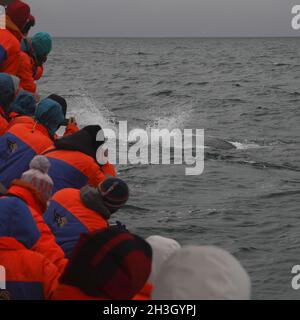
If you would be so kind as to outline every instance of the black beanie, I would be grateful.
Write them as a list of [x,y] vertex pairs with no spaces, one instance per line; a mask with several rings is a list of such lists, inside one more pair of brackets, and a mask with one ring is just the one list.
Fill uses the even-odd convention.
[[129,190],[128,186],[126,182],[120,179],[116,178],[109,178],[104,181],[98,186],[98,189],[103,199],[105,205],[109,210],[111,213],[115,213],[118,210],[125,205],[129,198]]
[[67,108],[67,103],[65,99],[61,96],[55,94],[51,94],[51,95],[47,97],[47,99],[51,99],[57,102],[58,103],[59,103],[62,108],[63,113],[66,118]]

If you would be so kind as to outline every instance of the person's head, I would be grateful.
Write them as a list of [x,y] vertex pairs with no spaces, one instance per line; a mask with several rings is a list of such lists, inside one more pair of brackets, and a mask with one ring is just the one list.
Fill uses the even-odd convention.
[[0,5],[5,6],[6,6],[16,1],[17,0],[0,0]]
[[56,148],[62,150],[79,151],[97,160],[96,156],[99,147],[104,144],[104,135],[99,136],[103,131],[101,127],[97,125],[92,125],[86,127],[71,135],[57,140],[54,142]]
[[125,205],[129,198],[129,190],[128,186],[126,182],[120,179],[116,178],[107,178],[104,182],[100,183],[98,187],[94,188],[90,186],[86,186],[81,189],[80,193],[82,201],[86,207],[99,213],[107,219],[109,219],[111,215],[116,212],[120,209]]
[[19,85],[20,81],[17,77],[9,75],[5,73],[0,73],[0,107],[1,107],[6,111],[14,100],[19,89]]
[[114,300],[130,300],[144,287],[151,271],[151,267],[152,251],[150,245],[144,240],[137,236],[121,230],[115,227],[111,227],[104,231],[100,231],[92,234],[82,234],[80,239],[64,272],[59,280],[61,284],[67,285],[79,288],[83,293],[91,297],[95,297]]
[[39,65],[42,65],[46,60],[52,49],[52,38],[49,33],[44,32],[40,32],[36,34],[31,38],[32,47],[36,58]]
[[32,15],[31,14],[27,22],[21,31],[22,31],[22,33],[26,36],[27,36],[31,28],[35,26],[36,22],[36,20],[34,16]]
[[155,283],[158,275],[161,269],[164,262],[174,253],[181,248],[181,245],[175,240],[159,236],[151,236],[146,239],[146,240],[150,245],[152,249],[153,253],[152,266],[151,276],[150,274],[149,280],[151,283]]
[[43,99],[38,105],[35,114],[36,121],[44,126],[48,131],[50,136],[52,137],[59,128],[64,121],[64,115],[62,109],[62,107],[55,101],[51,99]]
[[163,265],[161,270],[154,285],[153,300],[246,300],[250,299],[251,291],[251,284],[250,279],[247,273],[238,261],[229,253],[216,247],[210,246],[189,246],[176,251]]
[[32,160],[29,165],[30,169],[22,174],[21,180],[29,184],[39,192],[41,199],[44,203],[48,202],[52,195],[53,187],[53,181],[48,174],[51,165],[49,161],[46,157],[42,156],[35,156]]
[[30,17],[30,8],[28,4],[23,2],[19,0],[16,0],[7,6],[6,11],[6,13],[12,21],[18,28],[21,32],[27,23]]
[[52,94],[46,98],[51,99],[55,101],[61,105],[64,116],[66,119],[67,109],[68,107],[66,99],[65,99],[61,96],[56,94]]
[[14,102],[10,105],[9,112],[13,112],[18,114],[19,115],[30,116],[34,116],[36,109],[37,105],[35,97],[30,93],[26,91],[22,90],[18,95]]

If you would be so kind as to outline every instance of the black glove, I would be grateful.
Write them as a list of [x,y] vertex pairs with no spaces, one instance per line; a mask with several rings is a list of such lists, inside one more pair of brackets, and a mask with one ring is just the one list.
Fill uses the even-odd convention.
[[121,223],[120,221],[116,221],[116,227],[123,231],[129,232],[129,231],[126,226],[126,225]]

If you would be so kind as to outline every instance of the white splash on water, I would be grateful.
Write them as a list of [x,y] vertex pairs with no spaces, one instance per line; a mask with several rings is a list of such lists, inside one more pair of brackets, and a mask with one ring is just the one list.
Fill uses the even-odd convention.
[[263,147],[258,144],[254,143],[248,143],[234,142],[230,141],[228,142],[235,146],[237,150],[243,150],[254,149],[261,148]]
[[112,112],[108,110],[108,109],[105,105],[100,103],[86,94],[80,94],[82,95],[70,96],[68,99],[69,110],[68,111],[68,117],[75,116],[78,124],[81,128],[88,125],[99,125],[103,128],[116,130],[115,122],[115,118]]

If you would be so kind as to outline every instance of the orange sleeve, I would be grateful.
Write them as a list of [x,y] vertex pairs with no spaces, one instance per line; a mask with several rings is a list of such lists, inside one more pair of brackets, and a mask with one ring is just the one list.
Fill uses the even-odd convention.
[[101,169],[99,165],[94,162],[93,165],[90,166],[89,171],[89,182],[88,182],[90,186],[96,187],[102,182],[107,179],[107,178]]
[[37,89],[37,88],[33,75],[33,68],[32,63],[30,58],[25,52],[21,52],[21,64],[17,75],[20,79],[21,80],[20,85],[23,89],[31,93],[35,94]]
[[44,70],[43,66],[38,66],[36,72],[34,76],[34,80],[40,80],[40,79],[43,75]]
[[79,131],[79,129],[76,123],[69,123],[66,128],[64,135],[64,137],[70,136],[71,135]]
[[101,170],[107,177],[111,176],[109,177],[116,177],[117,173],[116,175],[115,167],[111,164],[108,161],[106,164],[101,166]]

